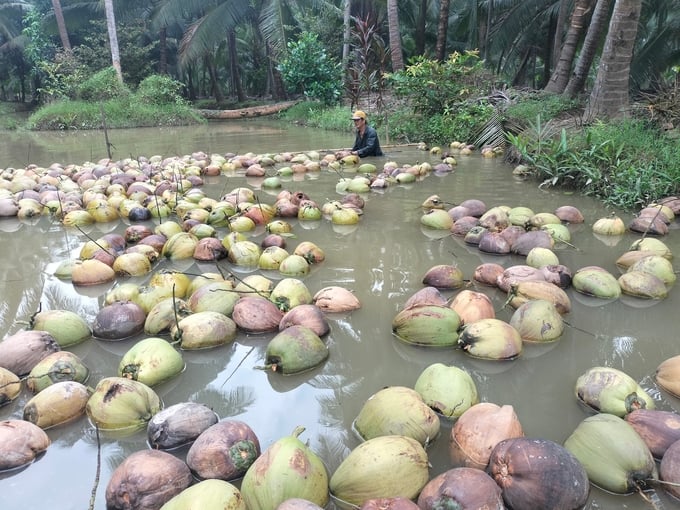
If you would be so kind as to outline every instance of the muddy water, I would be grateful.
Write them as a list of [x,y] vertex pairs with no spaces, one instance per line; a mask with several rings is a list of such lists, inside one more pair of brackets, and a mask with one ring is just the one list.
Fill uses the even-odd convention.
[[[321,456],[331,473],[359,441],[352,431],[352,422],[368,397],[387,385],[413,386],[422,369],[435,362],[453,364],[470,371],[482,401],[513,405],[527,435],[562,442],[589,413],[576,400],[573,389],[576,378],[591,366],[604,365],[622,369],[637,380],[655,397],[658,409],[679,410],[680,401],[657,388],[652,374],[660,362],[680,353],[677,334],[678,288],[663,301],[645,301],[624,297],[611,303],[587,298],[569,290],[573,308],[567,319],[570,325],[558,341],[544,346],[528,346],[520,358],[509,362],[477,361],[454,349],[426,349],[405,344],[391,335],[391,321],[409,296],[422,287],[422,275],[435,264],[458,264],[468,279],[481,262],[496,262],[506,266],[524,262],[521,257],[486,255],[456,238],[420,228],[420,204],[433,193],[454,204],[471,197],[492,205],[528,206],[537,211],[550,211],[566,203],[581,208],[587,223],[572,226],[572,245],[555,247],[561,262],[574,270],[587,265],[601,265],[616,274],[614,262],[639,235],[628,234],[616,239],[597,239],[590,233],[593,221],[614,212],[587,198],[554,190],[543,190],[512,177],[511,168],[499,161],[460,156],[456,172],[365,194],[365,213],[357,227],[336,227],[327,221],[294,223],[295,237],[288,242],[291,248],[303,240],[312,240],[324,249],[327,258],[303,280],[312,292],[333,284],[352,289],[363,305],[358,311],[331,317],[330,358],[321,367],[304,374],[286,377],[256,369],[262,364],[269,335],[241,335],[229,346],[197,352],[183,352],[187,370],[156,389],[166,405],[189,400],[208,404],[223,418],[246,421],[260,438],[263,449],[301,424],[307,430],[300,436]],[[0,509],[86,509],[93,500],[97,509],[105,509],[104,491],[113,470],[128,454],[147,447],[144,433],[122,438],[100,435],[101,460],[98,464],[98,440],[86,417],[74,423],[47,431],[53,443],[41,459],[21,470],[0,475]],[[42,218],[32,225],[0,220],[1,293],[0,323],[3,335],[17,331],[38,307],[72,309],[92,321],[108,288],[82,289],[56,279],[50,273],[59,262],[76,254],[86,237]],[[185,154],[193,151],[255,153],[342,147],[350,142],[346,136],[261,121],[242,121],[203,127],[166,130],[129,130],[111,132],[115,158],[157,154]],[[34,163],[81,162],[106,156],[101,133],[0,137],[0,168]],[[134,344],[134,339],[117,342],[89,340],[73,349],[91,369],[90,385],[116,372],[121,356]],[[337,175],[324,171],[284,182],[285,188],[304,191],[319,202],[340,197],[335,190]],[[237,186],[255,187],[262,202],[274,203],[274,194],[259,189],[260,181],[236,175],[205,179],[206,193],[215,198]],[[592,487],[587,509],[650,508],[639,495],[614,496]],[[441,434],[429,448],[432,477],[449,468],[448,445],[451,423],[442,420]],[[389,148],[384,159],[405,163],[437,159],[412,147]],[[498,317],[508,321],[513,311],[502,306],[507,296],[495,289],[473,284],[472,288],[487,293],[495,303]],[[18,400],[0,409],[0,419],[19,418],[30,395],[25,391]],[[170,267],[192,273],[215,270],[215,265],[177,262]],[[90,237],[127,227],[122,223],[92,226]],[[678,254],[680,245],[676,228],[663,240]],[[666,508],[676,508],[679,504],[662,495]],[[219,262],[223,271],[234,270],[227,262]],[[252,234],[257,242],[264,234],[259,229]],[[184,449],[174,452],[182,458],[186,453]],[[631,215],[620,213],[627,222]]]

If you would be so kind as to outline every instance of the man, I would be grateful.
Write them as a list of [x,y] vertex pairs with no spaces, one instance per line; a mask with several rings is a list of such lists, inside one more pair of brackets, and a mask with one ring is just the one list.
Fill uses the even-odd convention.
[[352,118],[356,131],[356,137],[354,145],[350,153],[360,157],[371,156],[383,156],[376,130],[367,123],[367,117],[365,112],[358,110],[353,113]]

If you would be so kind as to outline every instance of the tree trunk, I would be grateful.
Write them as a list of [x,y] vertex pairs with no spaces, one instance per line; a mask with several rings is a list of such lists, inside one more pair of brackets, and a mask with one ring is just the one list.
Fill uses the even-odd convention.
[[589,13],[592,7],[592,0],[576,0],[570,21],[570,25],[563,45],[557,65],[545,89],[546,91],[561,94],[565,89],[570,77],[573,62],[580,39],[585,29]]
[[616,0],[596,79],[585,114],[585,120],[589,121],[598,118],[611,119],[628,115],[629,96],[630,65],[632,58],[634,45],[636,40],[642,0]]
[[611,4],[611,0],[597,0],[597,2],[583,43],[578,61],[566,87],[564,93],[568,97],[573,98],[582,92],[591,67],[597,53],[601,38],[605,27],[609,17],[609,9]]
[[60,0],[52,0],[52,4],[54,12],[60,38],[63,47],[65,51],[70,52],[71,50],[71,46],[61,6]]
[[387,0],[387,10],[389,33],[389,40],[392,64],[392,70],[396,72],[404,69],[403,57],[402,52],[400,31],[397,0]]
[[114,68],[121,84],[123,83],[123,79],[121,66],[115,19],[113,4],[113,0],[105,0],[105,8],[110,48],[112,59],[112,65]]
[[167,31],[166,27],[162,27],[159,32],[159,68],[158,70],[159,74],[163,75],[167,74]]
[[440,9],[438,21],[437,36],[435,50],[435,56],[437,60],[442,61],[445,59],[446,53],[446,47],[448,23],[450,0],[441,0],[440,5]]
[[415,33],[415,51],[416,55],[424,55],[425,51],[425,37],[427,13],[429,0],[420,0],[420,7],[416,22]]
[[559,62],[560,55],[564,36],[564,28],[568,14],[569,8],[569,2],[566,0],[560,0],[553,41],[552,54],[552,64]]
[[344,0],[343,5],[343,34],[342,57],[343,76],[346,76],[349,64],[350,55],[351,23],[351,0]]
[[229,57],[233,91],[235,92],[238,102],[244,102],[246,98],[242,85],[238,63],[238,57],[236,47],[236,39],[235,30],[231,29],[228,33],[228,39]]

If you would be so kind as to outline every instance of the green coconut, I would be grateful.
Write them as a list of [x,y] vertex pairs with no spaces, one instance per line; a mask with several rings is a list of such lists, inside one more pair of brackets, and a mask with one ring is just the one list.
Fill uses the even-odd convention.
[[238,241],[234,243],[229,247],[228,258],[229,261],[238,266],[249,267],[257,267],[261,253],[261,249],[256,243],[246,240]]
[[458,340],[458,331],[461,322],[458,313],[446,306],[425,304],[409,307],[399,312],[394,318],[392,324],[392,330],[395,335],[405,342],[418,345],[442,347],[455,345]]
[[526,255],[526,265],[536,268],[539,268],[550,265],[559,265],[559,259],[552,249],[541,247],[534,247]]
[[619,297],[621,293],[621,288],[616,278],[608,271],[598,266],[587,266],[577,270],[572,277],[572,285],[575,290],[583,294],[604,299],[615,299]]
[[21,379],[15,374],[9,370],[2,367],[0,367],[0,407],[10,403],[21,393],[22,385]]
[[654,399],[629,375],[615,368],[598,366],[589,369],[577,379],[575,389],[576,397],[584,404],[599,412],[612,414],[622,417],[636,409],[655,409]]
[[269,446],[253,463],[247,471],[241,483],[241,493],[248,510],[273,510],[281,503],[291,498],[302,498],[325,508],[330,498],[328,474],[322,460],[306,445],[298,437],[305,429],[299,426],[291,435],[279,439]]
[[509,324],[515,328],[519,333],[523,341],[534,342],[549,342],[558,339],[562,334],[564,330],[564,322],[561,315],[553,303],[542,299],[538,299],[528,301],[517,308],[510,319]]
[[246,510],[246,506],[241,494],[237,487],[227,481],[214,479],[208,479],[195,484],[185,489],[164,504],[160,510],[192,510],[196,509],[205,510]]
[[640,436],[631,425],[618,416],[607,413],[599,413],[582,421],[564,443],[565,448],[573,454],[585,468],[591,483],[607,491],[619,494],[629,494],[645,488],[649,482],[658,478],[656,466],[651,452]]
[[150,387],[141,382],[119,377],[109,377],[100,380],[87,402],[86,411],[89,418],[96,426],[102,429],[123,431],[133,433],[144,428],[153,415],[160,411],[161,407],[160,398]]
[[293,325],[284,329],[271,339],[267,346],[266,353],[266,360],[267,368],[285,375],[294,374],[313,369],[328,358],[329,351],[326,345],[314,331],[304,325]]
[[660,278],[653,274],[648,272],[637,270],[629,270],[620,276],[618,280],[622,293],[635,297],[646,299],[662,299],[666,298],[668,294],[668,290],[665,284]]
[[89,369],[78,356],[68,351],[59,351],[48,355],[35,365],[27,377],[26,382],[27,388],[34,393],[38,393],[50,385],[58,382],[70,380],[85,383],[89,376]]
[[227,344],[231,342],[236,338],[237,330],[235,321],[221,313],[212,311],[202,311],[190,315],[180,320],[171,330],[171,335],[174,340],[179,340],[181,349],[192,350],[214,347]]
[[450,230],[453,225],[453,220],[446,210],[440,209],[430,209],[421,216],[420,223],[426,227],[439,230]]
[[281,274],[289,277],[298,276],[303,276],[309,273],[310,269],[310,265],[304,257],[300,255],[292,254],[284,258],[280,263],[278,269]]
[[394,498],[401,497],[414,500],[429,480],[429,465],[427,453],[421,444],[413,438],[397,435],[388,435],[373,438],[361,443],[342,461],[331,477],[329,486],[331,493],[335,498],[352,505],[361,506],[365,500],[379,498]]
[[47,310],[38,312],[31,317],[30,324],[31,329],[49,332],[54,338],[62,349],[68,348],[81,343],[92,337],[92,332],[88,324],[84,318],[74,312],[66,310]]
[[420,394],[413,389],[401,386],[391,386],[378,391],[365,402],[353,423],[354,429],[362,439],[366,440],[381,436],[396,435],[406,436],[416,440],[425,447],[439,435],[440,425],[439,417],[423,400]]
[[458,340],[459,347],[472,357],[491,360],[504,360],[517,358],[522,353],[522,339],[519,332],[511,325],[499,319],[488,318],[478,320],[464,327]]
[[183,371],[185,364],[181,354],[165,339],[157,337],[148,337],[138,342],[123,355],[118,367],[118,376],[141,382],[149,386],[153,386],[170,379]]
[[168,238],[162,249],[161,256],[173,260],[179,260],[192,258],[196,247],[198,243],[198,238],[194,235],[188,232],[179,232]]
[[436,363],[425,368],[415,382],[414,389],[428,406],[445,417],[454,419],[459,417],[463,412],[473,405],[479,402],[478,392],[474,381],[468,372],[455,366]]
[[269,298],[281,311],[286,312],[298,305],[303,304],[311,304],[313,301],[313,296],[304,282],[296,278],[288,277],[281,280],[275,285],[270,294]]
[[90,391],[84,384],[74,381],[61,381],[51,385],[35,395],[23,407],[23,419],[45,429],[66,423],[74,420],[85,414],[85,408],[90,396]]
[[236,303],[240,297],[231,281],[225,280],[223,281],[216,281],[202,286],[193,292],[187,301],[188,308],[194,313],[205,311],[212,311],[221,313],[225,315],[230,316]]
[[676,280],[676,276],[671,262],[667,259],[659,255],[651,255],[642,258],[635,262],[629,267],[628,271],[640,271],[650,273],[656,276],[666,285],[672,285]]

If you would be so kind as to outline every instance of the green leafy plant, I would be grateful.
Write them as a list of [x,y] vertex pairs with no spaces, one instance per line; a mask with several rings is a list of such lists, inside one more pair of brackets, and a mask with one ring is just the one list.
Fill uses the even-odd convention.
[[315,34],[307,32],[302,32],[297,41],[289,42],[287,46],[288,52],[277,67],[289,91],[295,93],[301,93],[311,100],[317,100],[327,105],[335,104],[339,102],[342,92],[342,82],[339,64],[328,55]]
[[96,73],[81,84],[78,91],[78,98],[87,101],[98,101],[127,96],[130,92],[125,85],[121,84],[117,77],[116,72],[112,66],[110,66]]
[[167,76],[161,75],[151,75],[144,79],[140,84],[135,93],[135,98],[142,103],[159,105],[168,104],[179,104],[184,101],[181,95],[183,84]]

